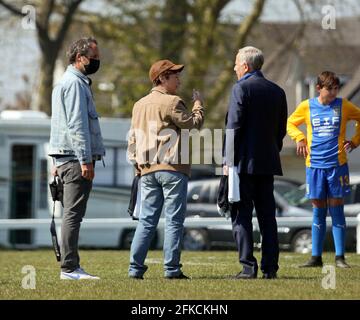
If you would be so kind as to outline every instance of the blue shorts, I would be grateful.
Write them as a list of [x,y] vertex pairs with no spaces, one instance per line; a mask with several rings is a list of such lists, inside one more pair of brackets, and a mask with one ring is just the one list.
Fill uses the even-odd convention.
[[344,198],[350,192],[349,177],[349,172],[348,165],[344,163],[344,165],[327,169],[312,168],[306,167],[306,197],[310,199]]

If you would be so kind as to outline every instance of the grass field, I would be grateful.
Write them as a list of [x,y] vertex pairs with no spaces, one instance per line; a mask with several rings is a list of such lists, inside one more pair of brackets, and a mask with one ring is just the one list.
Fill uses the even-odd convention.
[[[322,268],[310,269],[300,269],[296,266],[305,261],[309,256],[282,252],[280,256],[280,268],[277,280],[264,280],[260,278],[255,280],[233,280],[228,278],[241,270],[237,260],[237,253],[232,251],[182,252],[183,271],[193,279],[189,280],[163,280],[162,251],[150,251],[146,262],[149,268],[143,281],[128,279],[127,275],[129,251],[96,251],[84,250],[80,252],[82,260],[82,265],[88,272],[101,276],[101,281],[59,281],[59,267],[51,250],[23,251],[14,251],[0,250],[0,299],[123,299],[127,300],[138,299],[164,300],[177,299],[277,299],[360,299],[360,255],[352,254],[347,255],[348,262],[352,265],[352,269],[335,269],[335,289],[323,289],[322,284],[322,279],[330,274],[322,273]],[[32,265],[36,271],[36,289],[22,289],[22,280],[26,275],[21,272],[24,265]],[[334,254],[328,253],[324,255],[324,264],[334,265]],[[255,254],[259,261],[259,253]]]

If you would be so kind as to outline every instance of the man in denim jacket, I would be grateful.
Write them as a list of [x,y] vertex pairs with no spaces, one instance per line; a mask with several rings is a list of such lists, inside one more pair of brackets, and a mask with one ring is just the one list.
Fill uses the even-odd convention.
[[83,279],[99,279],[99,277],[93,276],[85,272],[80,266],[80,260],[78,252],[78,243],[80,224],[85,214],[86,206],[92,186],[92,181],[94,177],[94,171],[95,161],[100,160],[105,154],[98,117],[94,103],[91,88],[91,80],[86,76],[97,71],[100,64],[97,42],[94,38],[82,38],[71,45],[68,52],[69,65],[60,82],[54,87],[52,95],[52,110],[50,144],[49,156],[53,157],[56,168],[54,174],[59,176],[64,185],[64,207],[61,233],[62,237],[61,246],[61,270],[60,279],[78,280]]

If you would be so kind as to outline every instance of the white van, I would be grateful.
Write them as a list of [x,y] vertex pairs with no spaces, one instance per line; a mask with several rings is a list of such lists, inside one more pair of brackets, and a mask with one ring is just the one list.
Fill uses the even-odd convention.
[[[52,160],[47,154],[50,131],[50,118],[44,113],[36,111],[2,111],[0,115],[0,219],[49,219],[52,213],[52,203],[50,199],[48,184],[51,179],[50,172]],[[119,119],[101,118],[100,122],[106,150],[105,163],[105,168],[101,162],[97,162],[93,189],[88,204],[85,218],[129,218],[127,211],[129,200],[131,182],[134,174],[133,167],[126,161],[126,134],[130,127],[130,119]],[[103,229],[91,228],[84,228],[80,233],[79,245],[93,247],[111,247],[128,246],[128,234],[133,232],[134,224],[130,222],[128,227],[107,228],[105,233]],[[14,230],[0,229],[0,246],[7,247],[28,247],[51,246],[51,239],[48,226],[42,228],[34,228]],[[61,207],[57,204],[55,217],[61,218]]]

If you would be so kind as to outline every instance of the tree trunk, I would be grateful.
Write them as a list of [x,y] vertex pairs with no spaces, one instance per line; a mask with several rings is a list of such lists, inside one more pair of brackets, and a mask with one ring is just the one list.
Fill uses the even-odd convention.
[[189,39],[187,45],[187,58],[186,56],[187,68],[186,73],[187,77],[182,91],[182,95],[185,99],[185,101],[190,101],[193,89],[199,90],[203,93],[205,86],[205,80],[211,61],[216,34],[216,30],[221,11],[227,4],[230,0],[218,0],[206,1],[205,0],[195,2],[192,9],[193,15],[193,20],[188,27]]
[[39,110],[51,115],[51,98],[53,86],[53,78],[55,66],[55,60],[47,58],[43,54],[40,64],[40,68],[39,85],[37,95],[37,102],[35,106],[34,105],[35,109]]

